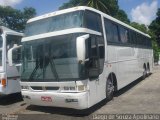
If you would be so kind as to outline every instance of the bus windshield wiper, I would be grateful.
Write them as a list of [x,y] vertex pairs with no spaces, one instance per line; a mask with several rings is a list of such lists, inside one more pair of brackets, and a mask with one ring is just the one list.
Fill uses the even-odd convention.
[[50,58],[52,57],[48,57],[46,58],[47,60],[48,58],[47,65],[45,65],[44,70],[45,72],[44,73],[45,75],[46,69],[50,62],[50,64],[51,70],[54,76],[56,77],[57,81],[59,81],[59,77],[56,69],[54,61],[54,57]]
[[36,63],[37,63],[32,73],[31,73],[29,78],[28,81],[33,81],[33,78],[38,69],[40,68],[41,62],[37,60]]

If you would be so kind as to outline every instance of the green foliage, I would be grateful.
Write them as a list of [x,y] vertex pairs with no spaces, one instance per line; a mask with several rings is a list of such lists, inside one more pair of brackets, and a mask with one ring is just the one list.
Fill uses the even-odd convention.
[[86,6],[94,8],[103,12],[116,18],[126,23],[130,23],[130,22],[126,14],[123,10],[120,10],[118,4],[118,0],[71,0],[67,3],[65,3],[58,9],[64,9],[77,6]]
[[69,2],[65,3],[60,7],[58,8],[61,9],[59,10],[68,8],[78,6],[84,5],[83,4],[85,0],[70,0]]
[[156,16],[155,20],[153,20],[149,27],[151,31],[152,35],[152,41],[153,45],[152,43],[154,52],[154,57],[155,61],[158,61],[159,60],[160,48],[160,7],[157,12],[157,18]]
[[35,16],[36,15],[36,11],[35,9],[30,7],[28,9],[27,7],[23,9],[23,11],[18,10],[13,8],[9,6],[3,7],[5,6],[0,6],[0,24],[1,26],[5,26],[11,29],[18,31],[23,31],[25,27],[25,25],[28,19],[29,19]]
[[153,20],[149,27],[153,32],[155,34],[156,38],[156,40],[160,47],[160,7],[157,12],[157,18],[156,16],[155,20]]
[[[160,50],[158,44],[157,46],[157,42],[154,40],[152,40],[152,44],[154,56],[154,60],[156,63],[159,59]],[[152,39],[153,39],[153,38],[152,37]]]
[[154,33],[152,32],[154,31],[149,30],[148,33],[151,37],[152,43],[153,52],[154,56],[154,60],[156,63],[159,59],[160,50],[156,40],[156,37]]
[[120,9],[120,11],[119,9],[116,15],[117,16],[113,16],[118,19],[119,19],[119,20],[124,22],[128,24],[130,24],[130,20],[129,20],[127,15],[124,11]]
[[148,34],[148,32],[147,28],[144,24],[140,24],[135,22],[130,23],[131,26],[143,32]]

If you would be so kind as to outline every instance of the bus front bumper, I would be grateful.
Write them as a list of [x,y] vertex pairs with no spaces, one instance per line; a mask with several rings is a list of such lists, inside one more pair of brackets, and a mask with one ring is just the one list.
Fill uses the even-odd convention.
[[3,96],[8,95],[6,89],[6,87],[2,85],[0,85],[0,96]]
[[62,93],[46,92],[36,92],[26,91],[22,91],[22,95],[25,102],[31,104],[31,105],[46,106],[61,107],[77,109],[85,109],[89,107],[88,104],[88,92],[74,93]]

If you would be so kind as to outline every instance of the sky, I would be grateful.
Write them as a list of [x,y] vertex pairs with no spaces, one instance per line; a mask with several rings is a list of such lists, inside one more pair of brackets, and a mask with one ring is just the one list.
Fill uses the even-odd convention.
[[[137,22],[141,24],[149,25],[154,18],[155,20],[157,9],[158,8],[160,8],[160,0],[118,0],[118,2],[120,9],[124,10],[127,14],[129,18],[132,22]],[[25,7],[33,7],[36,9],[37,13],[37,15],[40,15],[51,12],[58,10],[59,7],[64,3],[70,1],[68,0],[0,0],[0,5],[5,6],[9,5],[10,6],[17,9],[22,9]]]

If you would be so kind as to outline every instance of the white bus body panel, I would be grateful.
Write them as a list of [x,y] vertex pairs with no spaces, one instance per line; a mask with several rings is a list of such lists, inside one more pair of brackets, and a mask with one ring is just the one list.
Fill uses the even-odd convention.
[[[150,71],[152,71],[152,58],[153,58],[152,54],[152,50],[150,49],[141,48],[131,47],[118,46],[112,45],[108,45],[107,47],[107,51],[106,51],[108,55],[107,58],[107,63],[109,66],[107,70],[106,71],[110,73],[112,72],[116,74],[117,82],[118,86],[118,90],[129,84],[143,75],[143,70],[144,72],[143,65],[149,63],[150,67]],[[111,64],[111,68],[110,66]]]

